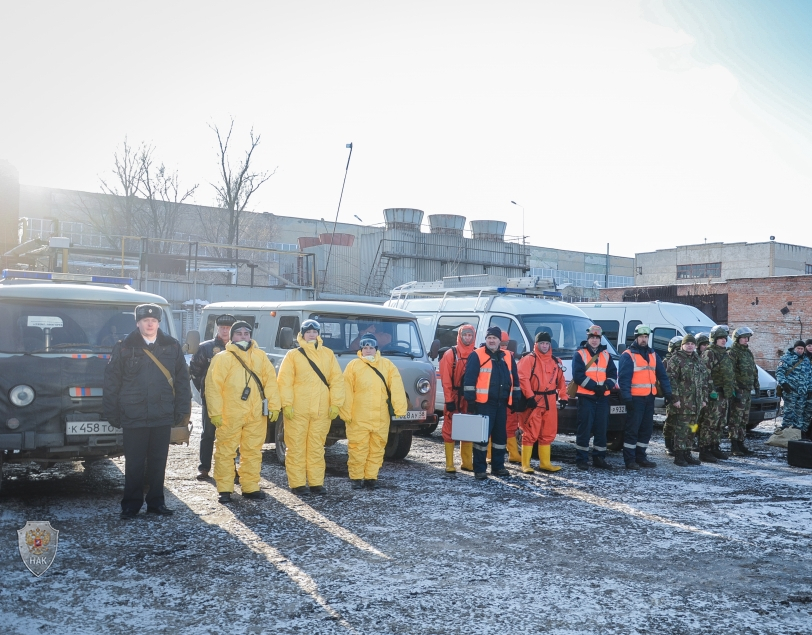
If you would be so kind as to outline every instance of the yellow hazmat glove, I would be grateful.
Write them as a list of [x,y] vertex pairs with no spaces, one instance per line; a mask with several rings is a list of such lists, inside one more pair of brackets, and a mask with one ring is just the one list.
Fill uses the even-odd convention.
[[222,424],[223,423],[222,419],[222,415],[218,415],[211,417],[210,420],[212,424],[215,428],[219,428]]
[[335,406],[330,406],[329,411],[329,416],[330,420],[332,420],[338,417],[339,413],[339,408]]
[[283,408],[283,412],[284,418],[288,419],[292,419],[294,415],[294,412],[292,406],[286,406],[284,407]]
[[689,429],[692,434],[697,432],[698,428],[698,423],[693,423],[688,425]]
[[278,420],[280,412],[279,410],[271,410],[269,414],[269,418],[270,422],[275,422]]

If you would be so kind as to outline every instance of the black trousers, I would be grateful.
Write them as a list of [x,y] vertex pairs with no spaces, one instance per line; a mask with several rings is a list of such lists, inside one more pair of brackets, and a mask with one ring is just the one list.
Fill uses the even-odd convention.
[[[122,511],[138,512],[146,499],[148,509],[159,507],[165,503],[164,490],[165,472],[171,433],[171,425],[152,427],[124,428],[125,482],[123,497],[121,503]],[[144,493],[145,484],[148,488],[145,499]]]
[[209,419],[205,398],[202,399],[202,430],[199,455],[200,461],[198,468],[199,471],[211,471],[212,465],[213,449],[216,429]]

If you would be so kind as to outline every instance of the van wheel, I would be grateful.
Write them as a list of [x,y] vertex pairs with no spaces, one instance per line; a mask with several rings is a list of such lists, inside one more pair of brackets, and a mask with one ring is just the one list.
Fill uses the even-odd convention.
[[616,431],[614,432],[607,432],[607,448],[609,451],[616,452],[621,451],[623,447],[624,435],[624,431]]
[[284,440],[284,419],[280,412],[280,415],[275,425],[275,448],[277,459],[281,465],[285,466],[286,450],[286,446]]
[[422,428],[413,432],[413,434],[417,436],[426,437],[430,436],[437,428],[439,424],[435,423],[428,426]]
[[389,460],[403,460],[408,454],[410,450],[412,442],[412,431],[408,430],[389,434],[384,456]]

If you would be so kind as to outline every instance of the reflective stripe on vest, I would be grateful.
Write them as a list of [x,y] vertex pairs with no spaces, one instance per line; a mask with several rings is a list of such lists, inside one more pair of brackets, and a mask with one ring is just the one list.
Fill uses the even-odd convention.
[[650,353],[648,363],[643,356],[637,353],[632,353],[628,348],[623,352],[632,357],[634,367],[631,388],[631,396],[647,396],[655,393],[656,379],[656,357],[653,351]]
[[[482,403],[486,403],[488,399],[492,370],[492,359],[489,353],[485,347],[480,347],[475,350],[480,362],[480,368],[475,389],[476,395],[476,402]],[[511,383],[508,395],[508,404],[512,404],[513,379],[512,368],[512,355],[510,351],[504,350],[504,362],[506,363]]]
[[[594,381],[599,384],[605,383],[607,375],[606,371],[608,366],[609,356],[608,351],[604,350],[599,354],[598,358],[586,371],[586,378]],[[586,351],[588,350],[581,348],[579,352],[586,366],[593,356]],[[595,391],[587,389],[583,385],[579,385],[576,393],[588,395],[594,395]]]

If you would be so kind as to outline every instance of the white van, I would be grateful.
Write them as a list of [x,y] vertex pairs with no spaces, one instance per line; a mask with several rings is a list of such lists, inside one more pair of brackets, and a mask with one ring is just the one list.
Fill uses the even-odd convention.
[[[668,341],[677,335],[709,333],[716,324],[696,307],[675,303],[652,301],[648,302],[610,302],[576,303],[595,323],[601,326],[607,339],[621,352],[634,340],[634,329],[641,324],[649,326],[652,330],[650,345],[662,357],[667,353]],[[776,395],[777,381],[762,368],[758,366],[760,395],[753,394],[748,428],[752,428],[762,421],[776,417],[780,400]],[[732,340],[728,340],[728,345],[732,344]]]
[[[561,293],[554,290],[548,281],[533,277],[506,279],[505,286],[481,287],[454,285],[467,284],[464,276],[445,279],[441,282],[424,283],[412,282],[393,289],[386,306],[408,310],[416,316],[425,341],[433,342],[432,348],[442,351],[456,344],[458,328],[467,322],[477,329],[476,345],[483,344],[488,327],[497,326],[507,332],[510,339],[509,348],[519,356],[531,352],[537,333],[545,329],[551,334],[553,354],[561,360],[566,370],[566,381],[571,380],[571,363],[573,355],[585,337],[587,329],[593,322],[579,307],[560,301]],[[616,450],[622,442],[622,431],[625,424],[625,409],[616,393],[611,393],[610,398],[609,438],[611,447]],[[559,414],[559,433],[573,434],[577,427],[576,400],[570,400],[567,407]],[[445,402],[439,377],[439,356],[433,359],[437,374],[437,413],[441,414]],[[609,351],[616,360],[618,355],[609,344]]]
[[105,420],[102,407],[104,374],[113,346],[136,328],[134,309],[138,304],[157,303],[163,310],[160,328],[170,336],[176,337],[170,307],[162,297],[132,289],[132,279],[53,272],[4,270],[0,279],[0,403],[0,483],[3,463],[34,461],[47,467],[57,462],[84,460],[86,464],[102,458],[123,456],[123,430],[113,427]]
[[[430,361],[414,316],[406,311],[383,307],[379,305],[349,302],[303,301],[299,302],[223,302],[206,305],[200,319],[200,334],[193,331],[191,337],[187,336],[188,353],[195,353],[199,339],[208,340],[214,337],[216,316],[229,314],[252,325],[254,341],[266,352],[278,373],[282,359],[290,350],[299,347],[296,338],[303,320],[316,319],[321,325],[321,335],[324,345],[334,351],[342,371],[352,359],[357,359],[357,339],[360,333],[374,324],[379,341],[379,351],[396,365],[402,377],[408,400],[408,413],[403,417],[392,419],[385,457],[389,459],[404,459],[410,450],[413,432],[436,426],[434,369]],[[266,443],[275,442],[277,458],[284,465],[286,451],[284,440],[284,419],[281,414],[277,424],[269,423]],[[338,417],[332,422],[327,441],[328,446],[346,437],[344,422]]]

